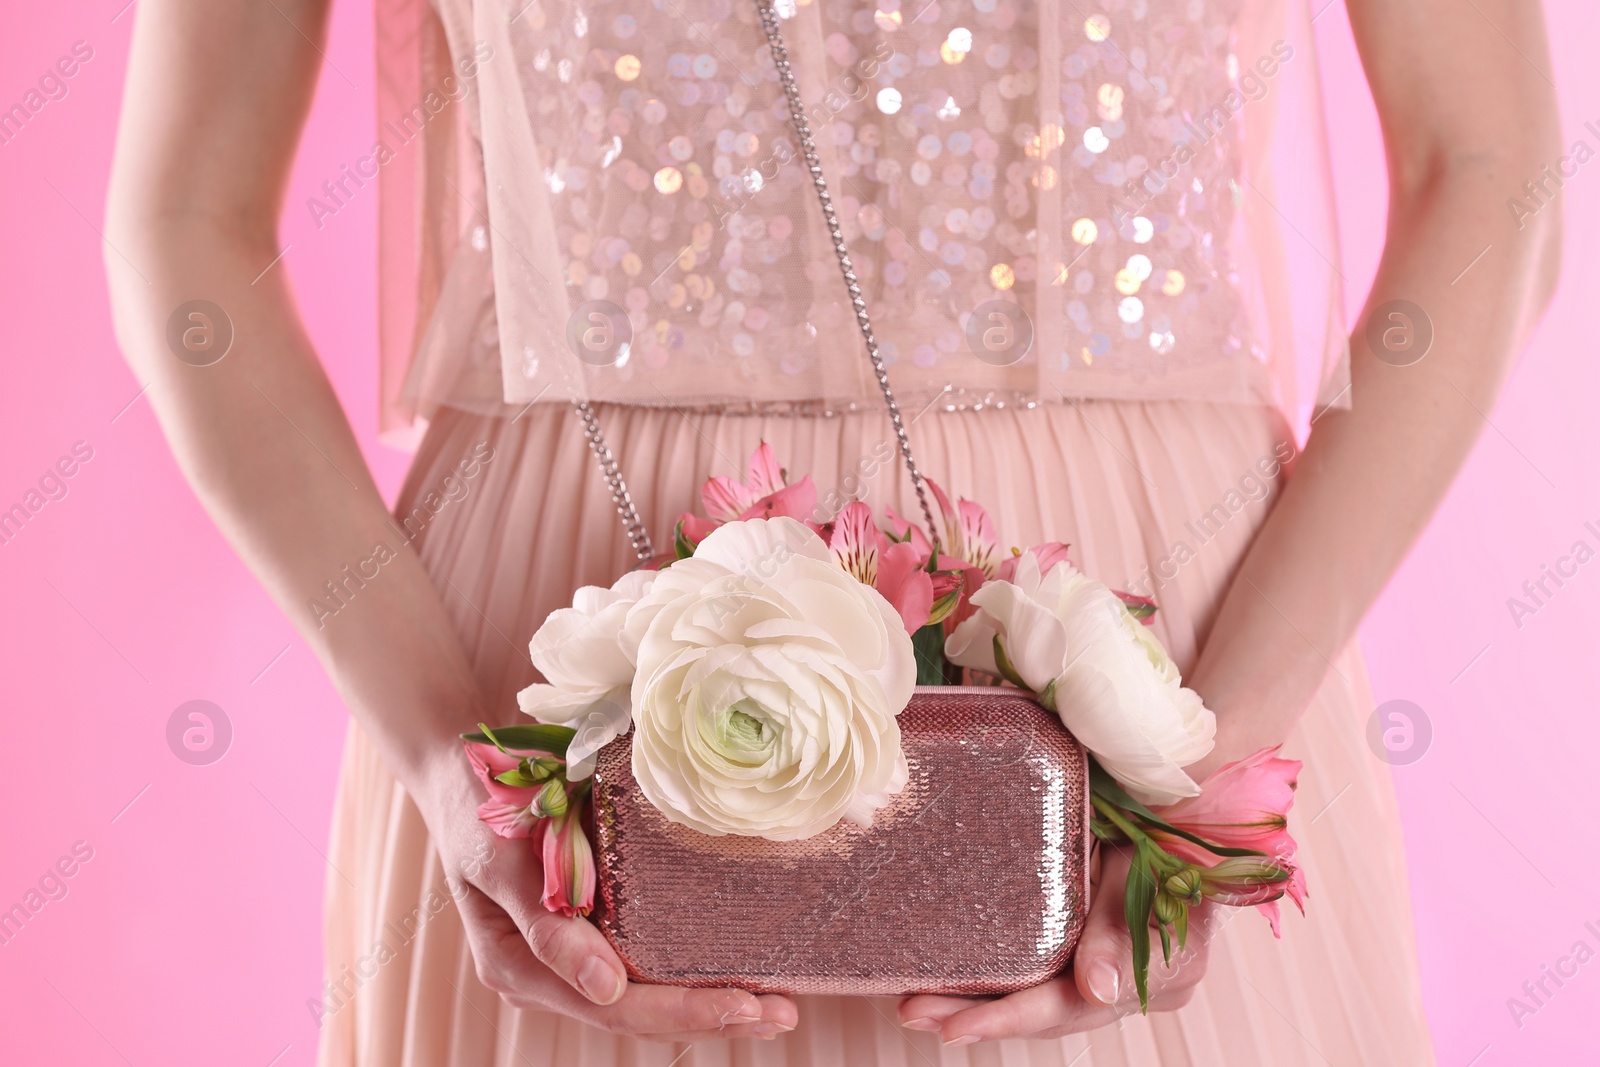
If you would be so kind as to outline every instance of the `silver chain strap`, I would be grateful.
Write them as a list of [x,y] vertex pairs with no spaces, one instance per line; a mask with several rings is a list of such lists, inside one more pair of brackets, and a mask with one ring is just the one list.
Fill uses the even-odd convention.
[[913,484],[929,535],[937,545],[939,532],[928,501],[923,477],[914,459],[905,425],[891,387],[858,280],[833,205],[779,24],[779,18],[772,0],[757,0],[758,10],[780,81],[784,89],[792,126],[800,143],[802,153],[814,185],[875,376],[885,401],[900,453]]
[[579,400],[573,403],[583,421],[585,433],[603,476],[611,491],[613,501],[637,558],[642,561],[651,558],[654,554],[652,542],[647,529],[642,521],[592,408],[588,402]]
[[[923,478],[913,456],[906,428],[889,382],[886,367],[873,331],[865,302],[832,201],[782,34],[773,0],[756,0],[758,12],[785,95],[791,122],[816,191],[861,334],[897,440],[899,451],[912,483],[931,538],[937,548],[939,530],[934,520]],[[643,561],[653,555],[652,544],[589,403],[580,401],[574,403],[584,422],[586,433],[637,557]]]

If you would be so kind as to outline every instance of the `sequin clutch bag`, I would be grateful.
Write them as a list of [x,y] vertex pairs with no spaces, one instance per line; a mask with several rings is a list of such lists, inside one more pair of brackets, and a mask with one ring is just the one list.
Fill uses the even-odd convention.
[[755,837],[709,836],[668,821],[637,789],[631,771],[631,735],[618,739],[601,752],[593,781],[598,883],[595,919],[637,982],[825,995],[1002,994],[1038,985],[1065,968],[1081,929],[1088,903],[1089,789],[1086,753],[1054,716],[1017,691],[990,687],[922,687],[899,718],[911,780],[866,829],[844,822],[809,840],[777,842]]

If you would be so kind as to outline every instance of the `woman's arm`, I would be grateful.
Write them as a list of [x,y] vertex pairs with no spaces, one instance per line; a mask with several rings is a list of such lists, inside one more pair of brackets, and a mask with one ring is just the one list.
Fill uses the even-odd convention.
[[[1517,353],[1552,294],[1560,258],[1558,210],[1547,207],[1518,229],[1504,205],[1561,152],[1541,7],[1535,0],[1479,0],[1466,8],[1449,0],[1347,0],[1351,23],[1380,117],[1389,166],[1390,200],[1387,236],[1377,275],[1351,342],[1352,407],[1321,414],[1282,495],[1243,561],[1189,682],[1219,714],[1215,752],[1194,769],[1197,777],[1285,737],[1443,497],[1474,445]],[[1422,307],[1434,326],[1432,349],[1420,362],[1400,367],[1379,359],[1365,341],[1368,315],[1397,299]]]
[[[295,149],[314,92],[319,55],[288,19],[294,19],[313,40],[321,36],[326,4],[315,2],[223,6],[156,0],[139,5],[107,208],[107,267],[117,335],[128,363],[143,384],[180,466],[219,527],[310,644],[403,783],[418,787],[449,737],[473,720],[477,695],[465,655],[414,554],[404,552],[335,619],[314,619],[308,604],[343,567],[370,556],[375,542],[395,542],[387,512],[295,309],[284,263],[266,269],[279,255],[277,219]],[[191,367],[167,347],[167,319],[181,305],[200,298],[220,306],[236,333],[230,353],[213,366]]]
[[[758,1022],[793,1024],[793,1004],[730,990],[691,992],[625,985],[621,963],[593,926],[543,911],[538,853],[530,842],[492,839],[474,815],[480,798],[456,734],[486,717],[468,659],[442,603],[414,553],[397,537],[347,422],[298,318],[283,264],[266,269],[281,254],[276,231],[294,151],[313,97],[328,0],[223,5],[173,0],[147,0],[139,6],[108,204],[106,261],[118,338],[129,364],[143,383],[179,464],[221,530],[314,649],[346,702],[419,807],[444,858],[483,980],[519,1005],[552,1008],[613,1029],[655,1033],[754,1033]],[[211,366],[190,366],[167,348],[167,320],[180,305],[198,298],[220,305],[232,322],[235,341],[225,358]],[[316,620],[308,604],[345,567],[370,556],[381,542],[397,555],[334,619]],[[493,860],[474,863],[492,842]]]
[[[1286,737],[1466,459],[1517,351],[1552,291],[1559,255],[1557,214],[1548,207],[1517,231],[1503,204],[1559,152],[1552,87],[1529,63],[1548,63],[1541,11],[1532,0],[1476,0],[1467,8],[1452,0],[1346,0],[1382,124],[1391,180],[1390,220],[1384,252],[1366,311],[1403,299],[1424,308],[1436,330],[1431,352],[1417,364],[1399,368],[1378,360],[1364,342],[1365,315],[1352,340],[1353,405],[1321,415],[1281,498],[1248,552],[1188,682],[1218,714],[1217,746],[1210,756],[1190,770],[1196,778]],[[962,999],[926,996],[903,1000],[899,1018],[914,1029],[937,1030],[946,1042],[1052,1036],[1098,1028],[1135,1009],[1122,901],[1127,859],[1111,852],[1068,978],[974,1006]],[[1202,921],[1175,973],[1152,967],[1152,1011],[1170,1010],[1185,1003],[1204,973],[1210,925]],[[1491,249],[1462,276],[1486,244]]]

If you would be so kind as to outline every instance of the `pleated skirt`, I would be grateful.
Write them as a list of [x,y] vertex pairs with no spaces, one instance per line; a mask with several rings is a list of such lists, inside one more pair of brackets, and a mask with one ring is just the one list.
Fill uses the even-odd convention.
[[[1189,1005],[1175,1012],[1132,1017],[1089,1034],[943,1048],[936,1035],[902,1030],[888,998],[799,998],[800,1026],[777,1039],[664,1043],[617,1036],[553,1014],[512,1009],[478,982],[463,930],[421,817],[359,726],[350,729],[334,815],[325,916],[326,970],[337,996],[322,1005],[320,1062],[328,1067],[1016,1067],[1377,1067],[1434,1062],[1420,997],[1401,835],[1390,776],[1364,739],[1372,701],[1358,650],[1335,654],[1326,682],[1287,740],[1285,754],[1305,762],[1291,822],[1311,889],[1307,917],[1286,907],[1281,941],[1253,909],[1233,912],[1213,944],[1208,972]],[[1156,631],[1183,670],[1194,663],[1236,568],[1276,496],[1293,437],[1270,408],[1181,402],[1091,402],[996,410],[907,413],[919,464],[953,494],[979,501],[994,516],[1005,547],[1065,539],[1075,563],[1107,584],[1156,596]],[[396,511],[403,518],[431,501],[436,507],[413,543],[454,618],[485,698],[506,722],[516,717],[515,693],[535,678],[525,648],[539,622],[583,584],[609,585],[634,559],[572,409],[539,403],[513,419],[443,409],[424,438]],[[740,475],[758,442],[769,441],[793,480],[810,474],[828,505],[834,487],[909,517],[920,514],[885,416],[874,411],[829,416],[760,415],[597,405],[598,414],[657,546],[667,545],[677,515],[698,508],[699,485],[711,474]],[[462,458],[493,452],[471,482],[450,481]]]

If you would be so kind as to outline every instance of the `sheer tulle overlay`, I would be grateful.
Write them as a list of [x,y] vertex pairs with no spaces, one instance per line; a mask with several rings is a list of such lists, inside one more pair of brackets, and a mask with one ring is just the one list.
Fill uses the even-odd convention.
[[[1292,821],[1310,883],[1309,917],[1286,913],[1280,942],[1253,909],[1235,913],[1222,925],[1205,980],[1186,1008],[1059,1040],[1014,1040],[945,1050],[932,1035],[901,1030],[892,999],[801,999],[799,1029],[774,1041],[701,1042],[691,1047],[627,1039],[552,1015],[511,1009],[478,983],[457,913],[421,817],[360,729],[352,726],[335,814],[326,922],[328,997],[323,1001],[321,1063],[370,1067],[576,1066],[885,1067],[1000,1065],[1007,1067],[1417,1065],[1433,1062],[1419,996],[1399,826],[1388,771],[1363,740],[1371,698],[1358,652],[1335,655],[1326,685],[1288,741],[1287,752],[1306,763]],[[1158,633],[1184,669],[1193,663],[1236,564],[1275,497],[1277,463],[1292,453],[1292,437],[1272,409],[1231,403],[1093,401],[1022,409],[908,412],[921,463],[951,490],[983,502],[1008,541],[1025,546],[1050,536],[1068,539],[1075,562],[1106,581],[1156,596]],[[536,404],[516,418],[440,408],[422,445],[398,511],[454,617],[489,706],[513,715],[515,692],[534,678],[525,645],[539,622],[583,583],[609,584],[632,560],[575,417],[565,405]],[[771,442],[794,478],[809,473],[822,488],[856,485],[867,500],[915,514],[909,485],[889,450],[887,421],[876,412],[825,417],[735,415],[602,405],[597,408],[658,545],[710,473],[737,474],[758,440]],[[493,456],[472,479],[460,479],[457,465],[488,447]]]

